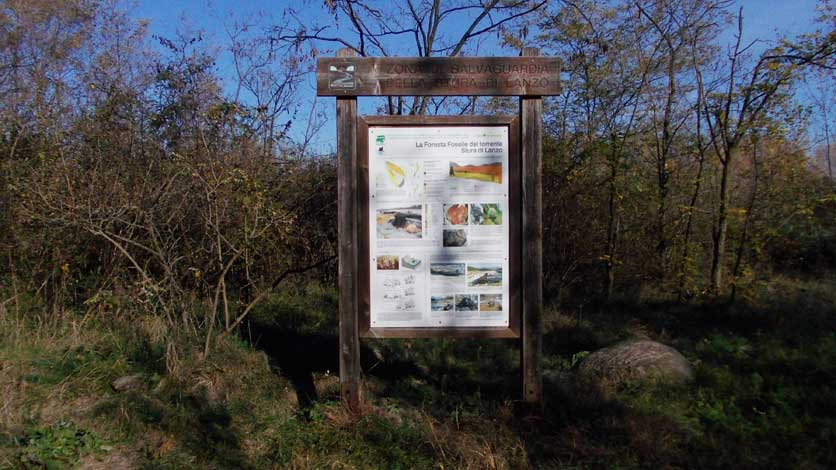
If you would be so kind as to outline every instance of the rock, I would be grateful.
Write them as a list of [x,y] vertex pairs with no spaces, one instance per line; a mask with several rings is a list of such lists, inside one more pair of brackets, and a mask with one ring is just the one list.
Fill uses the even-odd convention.
[[467,225],[467,220],[468,212],[467,205],[461,204],[455,204],[446,208],[446,212],[447,220],[452,225]]
[[124,376],[117,379],[112,382],[111,385],[114,391],[119,392],[124,392],[141,390],[146,386],[141,374],[136,374],[134,375]]
[[583,360],[579,367],[579,374],[583,377],[595,379],[611,384],[618,384],[631,381],[639,381],[646,380],[670,383],[686,383],[694,380],[694,371],[689,361],[676,350],[664,344],[648,340],[628,340],[592,353]]
[[454,229],[450,230],[443,230],[443,247],[456,247],[465,246],[467,243],[467,238],[466,231],[461,229]]

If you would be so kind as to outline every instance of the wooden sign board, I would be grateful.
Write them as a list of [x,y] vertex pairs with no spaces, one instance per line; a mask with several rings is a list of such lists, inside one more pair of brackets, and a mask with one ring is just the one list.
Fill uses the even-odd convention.
[[557,95],[561,92],[560,79],[561,68],[559,59],[552,57],[529,56],[525,57],[384,58],[380,57],[330,57],[317,59],[317,95],[322,96],[469,96],[474,95],[497,96],[544,96]]
[[521,286],[521,174],[518,118],[510,116],[417,117],[413,116],[368,116],[357,119],[359,242],[358,267],[359,333],[367,337],[457,337],[512,338],[520,335]]
[[[540,57],[537,48],[524,48],[522,57],[464,58],[357,58],[354,49],[340,49],[336,57],[317,60],[317,87],[319,96],[336,96],[338,195],[340,378],[342,397],[351,409],[359,411],[362,397],[359,337],[451,337],[520,338],[524,402],[542,406],[542,96],[560,94],[560,63],[554,58]],[[395,116],[357,117],[357,96],[520,96],[519,116]],[[424,195],[399,199],[384,191],[400,191],[404,185],[415,183],[416,160],[424,163]],[[418,290],[408,291],[406,283],[418,281],[406,271],[423,264],[422,306],[417,305]],[[467,243],[462,236],[471,241],[480,238],[489,245],[485,251],[452,249],[456,243]],[[503,166],[501,173],[486,171],[494,162],[480,162],[472,156],[495,154]],[[489,205],[492,221],[497,222],[496,210],[502,211],[502,225],[495,232],[482,225]],[[498,179],[502,191],[486,191],[468,180]],[[436,153],[407,152],[410,142],[415,150],[443,144],[456,151]],[[460,277],[461,283],[433,286],[433,274]],[[401,139],[390,156],[387,135]],[[456,231],[445,247],[444,230]],[[446,139],[417,138],[435,132]],[[378,178],[392,178],[378,187]]]

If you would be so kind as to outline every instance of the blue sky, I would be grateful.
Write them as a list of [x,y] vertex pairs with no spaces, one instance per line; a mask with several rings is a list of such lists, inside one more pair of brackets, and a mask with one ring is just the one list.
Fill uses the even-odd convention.
[[[134,17],[151,19],[152,32],[156,34],[169,34],[181,24],[183,19],[193,26],[201,27],[211,32],[219,32],[222,23],[217,19],[230,13],[238,17],[244,16],[261,11],[273,12],[278,16],[282,9],[290,5],[300,7],[313,12],[321,12],[324,1],[299,0],[290,2],[283,0],[276,1],[238,0],[139,0],[134,12]],[[809,30],[815,14],[817,0],[743,0],[734,3],[744,7],[745,24],[748,35],[755,37],[774,37],[775,30],[793,34]]]
[[[268,15],[258,22],[265,24],[277,24],[281,22],[281,13],[289,7],[295,8],[302,21],[323,23],[331,21],[325,13],[323,0],[279,0],[275,1],[239,0],[138,0],[131,13],[134,18],[149,20],[150,34],[171,37],[179,30],[200,30],[205,32],[208,44],[222,45],[226,37],[223,26],[237,20],[248,19],[257,14]],[[756,39],[773,40],[781,33],[791,36],[812,31],[815,27],[817,0],[739,0],[735,5],[743,7],[744,21],[744,43]],[[315,98],[315,85],[312,77],[300,90],[300,116],[306,116]],[[321,151],[327,151],[333,146],[334,130],[326,125],[316,142]],[[374,100],[366,98],[360,100],[360,112],[364,114],[374,114],[376,104]],[[512,51],[502,51],[491,45],[481,51],[481,55],[517,55]],[[725,44],[733,41],[735,31],[731,27],[718,39]],[[318,99],[318,105],[327,113],[332,111],[331,99]],[[229,64],[228,59],[221,55],[217,63],[221,77]],[[298,138],[303,131],[304,124],[291,129],[291,135]]]

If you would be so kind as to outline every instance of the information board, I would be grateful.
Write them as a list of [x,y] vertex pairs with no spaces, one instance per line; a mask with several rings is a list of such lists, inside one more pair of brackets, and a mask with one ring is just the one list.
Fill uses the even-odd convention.
[[[339,299],[339,351],[341,396],[351,411],[362,411],[363,374],[360,357],[360,338],[519,338],[523,401],[542,409],[542,292],[543,281],[542,178],[542,97],[560,94],[560,64],[555,58],[541,57],[537,48],[522,48],[521,57],[437,58],[357,57],[357,50],[343,47],[334,57],[317,58],[317,95],[336,96],[337,240]],[[519,109],[511,115],[469,115],[447,116],[407,115],[365,116],[357,115],[357,96],[519,96]]]
[[511,217],[509,199],[509,138],[507,126],[424,126],[378,127],[368,127],[369,315],[372,328],[508,327],[510,306],[509,228]]

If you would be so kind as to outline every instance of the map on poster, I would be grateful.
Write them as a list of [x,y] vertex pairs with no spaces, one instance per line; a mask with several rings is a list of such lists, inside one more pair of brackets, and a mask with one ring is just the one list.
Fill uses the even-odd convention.
[[453,126],[421,127],[369,127],[369,187],[370,319],[372,328],[505,327],[509,325],[509,218],[508,208],[509,146],[508,127],[502,126],[464,127]]

